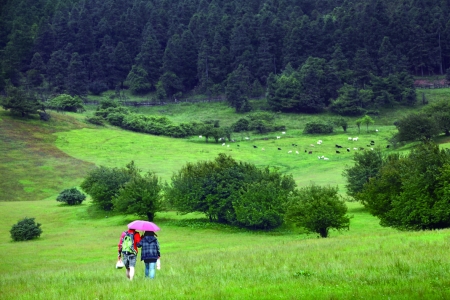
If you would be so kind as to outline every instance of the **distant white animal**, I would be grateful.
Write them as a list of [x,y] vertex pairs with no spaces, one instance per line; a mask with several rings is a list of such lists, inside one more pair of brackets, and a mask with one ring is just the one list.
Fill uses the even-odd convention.
[[320,157],[323,159],[326,157],[322,156]]
[[318,157],[319,161],[321,158],[319,155]]
[[266,149],[264,148],[260,149],[263,151]]
[[329,160],[329,158],[324,157],[323,159],[325,160]]
[[227,145],[228,148],[230,145]]
[[288,153],[292,153],[291,149],[289,152],[288,150]]
[[202,135],[199,135],[199,138],[202,138]]
[[358,150],[358,148],[353,148],[353,150]]
[[278,136],[277,135],[277,139],[280,139],[282,137]]
[[322,143],[322,140],[318,140],[318,142]]
[[372,150],[374,150],[374,148],[369,148]]
[[314,147],[314,144],[310,144],[311,147]]
[[352,140],[352,137],[348,137],[348,140]]
[[377,132],[378,132],[378,129],[374,130]]
[[299,151],[296,151],[296,154],[299,154]]
[[286,134],[286,132],[282,132],[282,134]]
[[223,143],[222,146],[225,146],[227,144]]
[[354,137],[356,138],[352,138],[353,141],[358,141],[358,137]]

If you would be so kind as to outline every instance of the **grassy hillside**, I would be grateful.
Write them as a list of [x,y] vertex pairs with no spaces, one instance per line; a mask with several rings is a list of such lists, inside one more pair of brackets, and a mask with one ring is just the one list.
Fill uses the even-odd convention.
[[[87,171],[97,165],[120,167],[132,160],[145,171],[152,170],[166,180],[186,162],[211,159],[221,152],[256,165],[278,167],[283,172],[292,173],[299,187],[310,183],[339,185],[341,193],[345,191],[341,170],[352,161],[353,147],[366,147],[371,139],[385,151],[407,151],[409,146],[394,150],[385,148],[386,140],[395,130],[391,121],[412,109],[403,109],[384,113],[368,131],[363,127],[360,133],[353,123],[346,134],[340,130],[328,136],[302,135],[303,124],[311,117],[294,115],[278,115],[288,124],[286,134],[276,133],[264,136],[250,135],[250,141],[245,140],[243,135],[235,135],[236,142],[227,147],[194,137],[187,139],[173,139],[129,132],[110,127],[95,127],[84,124],[80,115],[52,113],[52,120],[46,124],[34,119],[14,119],[0,109],[0,169],[2,176],[0,183],[0,234],[3,262],[0,266],[0,299],[111,299],[155,297],[161,299],[445,299],[450,295],[450,260],[448,254],[450,243],[450,230],[404,232],[382,227],[359,203],[347,203],[351,220],[350,231],[340,233],[332,231],[328,239],[319,239],[314,235],[306,235],[297,229],[284,227],[270,232],[252,232],[207,222],[202,215],[194,214],[179,216],[172,212],[158,213],[155,221],[162,229],[159,235],[162,254],[162,267],[154,281],[144,281],[143,264],[138,261],[135,280],[130,283],[125,279],[125,271],[114,269],[119,235],[135,217],[118,215],[97,210],[89,200],[79,206],[67,207],[55,201],[57,195],[62,189],[78,185]],[[202,119],[220,119],[223,126],[240,118],[222,104],[215,103],[203,110],[194,105],[145,108],[148,114],[167,114],[172,120],[185,121],[195,117]],[[10,241],[10,227],[25,217],[33,217],[42,225],[43,235],[35,241],[16,243]],[[337,154],[335,144],[345,147],[341,154]],[[442,136],[438,141],[446,148],[448,141]],[[320,155],[328,156],[330,161],[318,160]],[[359,137],[358,142],[349,141],[348,137]],[[326,114],[311,118],[328,118]],[[322,145],[317,145],[317,139],[323,140]],[[303,150],[314,151],[311,156]]]

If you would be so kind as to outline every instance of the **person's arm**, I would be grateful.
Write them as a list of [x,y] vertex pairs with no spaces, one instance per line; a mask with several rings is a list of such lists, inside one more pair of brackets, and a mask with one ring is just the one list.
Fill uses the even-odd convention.
[[160,248],[158,240],[156,244],[157,246],[157,250],[158,258],[160,258]]
[[122,250],[122,246],[123,238],[125,234],[125,232],[122,232],[119,242],[118,247],[118,257],[122,256],[121,255]]

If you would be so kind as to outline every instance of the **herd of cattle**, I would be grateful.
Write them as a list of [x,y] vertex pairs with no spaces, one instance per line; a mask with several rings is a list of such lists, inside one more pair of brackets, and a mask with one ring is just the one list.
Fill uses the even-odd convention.
[[[374,150],[375,145],[375,141],[371,140],[365,147],[360,146],[354,147],[358,144],[359,138],[357,137],[348,137],[347,143],[352,143],[352,147],[348,147],[337,144],[335,144],[335,154],[339,154],[354,151],[363,151],[367,149]],[[319,140],[314,144],[310,144],[304,151],[304,153],[312,155],[315,152],[323,152],[319,150],[324,141]],[[300,154],[299,150],[295,150],[299,145],[292,143],[291,146],[294,147],[294,150],[288,150],[287,153],[289,154],[293,153]],[[319,154],[318,159],[329,160],[329,158]],[[230,147],[230,145],[224,142],[221,146]],[[251,139],[248,137],[244,137],[243,140],[248,141]],[[259,147],[256,145],[252,145],[255,150]],[[282,151],[282,148],[277,146],[277,150]],[[277,140],[281,139],[281,136],[276,136]],[[265,147],[261,147],[261,151],[265,151]],[[221,138],[220,141],[225,141],[225,138]],[[240,148],[240,144],[236,144],[237,147]],[[390,145],[387,145],[386,148],[390,148]],[[200,134],[199,138],[204,138]],[[282,132],[283,136],[286,132]],[[264,138],[264,140],[268,140],[268,138]],[[231,142],[235,142],[233,139]]]

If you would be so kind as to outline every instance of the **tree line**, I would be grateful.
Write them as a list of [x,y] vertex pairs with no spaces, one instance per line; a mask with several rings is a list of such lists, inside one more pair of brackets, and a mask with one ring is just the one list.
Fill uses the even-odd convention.
[[[231,105],[238,111],[251,110],[247,97],[260,96],[269,88],[269,102],[271,109],[314,112],[330,105],[339,114],[362,114],[366,110],[395,103],[410,104],[414,102],[410,75],[444,74],[450,66],[450,4],[446,1],[408,0],[404,1],[372,0],[355,1],[339,0],[318,1],[314,0],[253,0],[249,1],[197,0],[158,1],[152,0],[6,0],[1,2],[0,25],[0,90],[9,84],[54,93],[66,93],[73,95],[99,94],[108,89],[128,89],[137,94],[152,92],[160,99],[178,97],[191,93],[201,93],[211,95],[226,94]],[[285,98],[294,97],[294,103],[286,103]]]
[[[292,175],[283,175],[276,169],[267,167],[260,169],[253,164],[235,161],[232,157],[222,153],[213,160],[185,164],[178,172],[174,172],[170,183],[163,183],[152,171],[143,175],[132,160],[125,168],[114,168],[100,167],[89,172],[81,184],[82,190],[90,195],[94,204],[103,210],[136,215],[152,221],[157,213],[166,210],[174,210],[182,214],[195,212],[204,214],[211,221],[251,229],[274,229],[286,223],[318,234],[322,237],[327,237],[330,229],[348,229],[350,218],[347,214],[347,207],[339,195],[337,188],[312,185],[298,190]],[[72,191],[65,191],[64,195],[73,195]]]

